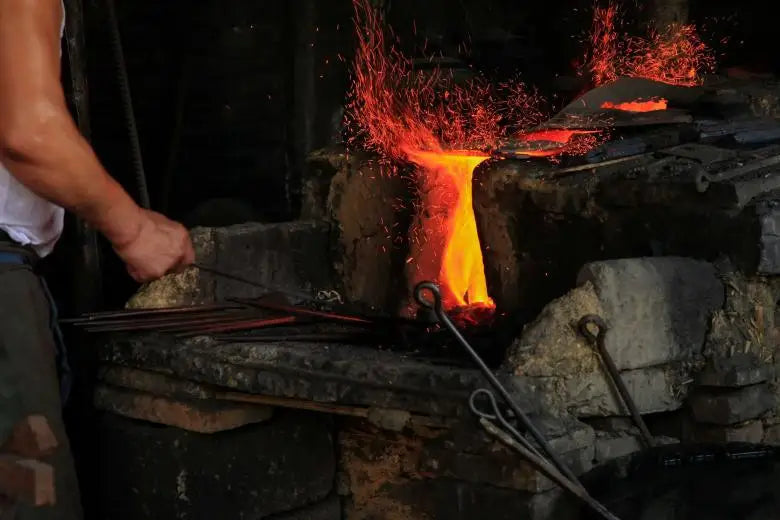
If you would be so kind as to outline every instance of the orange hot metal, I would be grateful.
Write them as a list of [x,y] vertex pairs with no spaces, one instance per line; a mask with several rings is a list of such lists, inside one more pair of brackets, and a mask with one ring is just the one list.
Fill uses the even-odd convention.
[[620,103],[604,102],[601,106],[601,108],[618,110],[630,112],[647,112],[665,110],[668,108],[668,100],[661,98],[655,98],[657,99],[643,100],[638,100]]

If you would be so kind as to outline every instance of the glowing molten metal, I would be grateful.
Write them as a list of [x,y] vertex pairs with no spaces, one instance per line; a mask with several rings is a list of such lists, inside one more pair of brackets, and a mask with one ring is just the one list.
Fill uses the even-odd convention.
[[421,193],[423,211],[418,215],[421,243],[412,245],[412,257],[416,260],[410,277],[413,283],[433,279],[438,281],[441,287],[444,303],[447,308],[481,306],[493,307],[493,301],[488,295],[481,249],[472,204],[472,179],[475,168],[489,157],[466,152],[433,152],[409,151],[409,158],[423,169]]
[[446,309],[466,306],[477,309],[492,308],[494,304],[488,295],[481,250],[472,205],[472,177],[475,168],[488,157],[483,151],[499,147],[502,139],[529,125],[539,123],[542,115],[536,107],[537,99],[516,82],[493,85],[478,77],[464,83],[457,83],[453,76],[439,69],[415,70],[412,61],[386,42],[385,29],[378,14],[366,0],[354,0],[357,45],[347,121],[354,131],[351,143],[376,151],[388,160],[414,163],[417,167],[414,179],[419,195],[415,221],[410,230],[410,255],[407,261],[407,276],[410,287],[422,280],[432,280],[440,284]]
[[641,100],[619,103],[604,102],[601,106],[601,108],[618,110],[630,112],[647,112],[665,110],[668,108],[668,100],[660,98],[659,99]]

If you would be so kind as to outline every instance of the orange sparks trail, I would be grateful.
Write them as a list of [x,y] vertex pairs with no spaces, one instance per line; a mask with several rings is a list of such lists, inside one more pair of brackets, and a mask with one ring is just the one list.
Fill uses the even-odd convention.
[[619,103],[605,102],[601,105],[601,108],[618,110],[632,112],[647,112],[665,110],[668,108],[668,100],[661,98],[656,98],[648,100],[635,100],[635,101]]
[[672,25],[660,31],[654,30],[645,38],[631,36],[617,32],[616,24],[619,20],[619,13],[615,4],[607,7],[595,9],[590,41],[591,49],[586,63],[596,86],[616,80],[620,76],[639,77],[679,86],[692,86],[701,84],[703,75],[714,70],[715,62],[713,53],[701,39],[692,25]]
[[497,147],[505,137],[541,120],[535,97],[519,83],[492,85],[478,77],[465,83],[456,83],[453,77],[437,69],[422,71],[415,70],[411,60],[385,41],[385,31],[377,12],[364,0],[354,0],[357,45],[347,122],[355,132],[354,141],[391,159],[412,162],[418,167],[416,178],[420,199],[412,231],[407,275],[410,288],[422,280],[434,280],[440,285],[447,310],[457,307],[483,308],[495,306],[488,294],[481,249],[472,204],[472,178],[475,168],[489,157],[483,152]]

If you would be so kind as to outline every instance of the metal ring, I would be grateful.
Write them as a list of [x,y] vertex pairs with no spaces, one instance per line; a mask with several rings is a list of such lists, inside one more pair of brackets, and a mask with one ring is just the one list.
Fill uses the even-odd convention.
[[[425,281],[418,284],[414,290],[414,295],[417,302],[422,307],[436,311],[437,315],[442,309],[442,297],[438,286],[432,282]],[[425,293],[427,291],[433,295],[433,301],[427,299]]]
[[[578,324],[578,328],[581,334],[591,343],[595,343],[602,339],[606,333],[607,329],[607,326],[604,320],[598,315],[586,315],[579,320]],[[592,331],[591,326],[598,328],[596,334]]]
[[[497,420],[500,414],[495,396],[491,391],[485,388],[480,388],[474,391],[473,391],[469,398],[469,406],[471,411],[478,416],[490,420]],[[490,402],[492,409],[492,413],[485,412],[477,405],[476,400],[481,395],[486,397]]]

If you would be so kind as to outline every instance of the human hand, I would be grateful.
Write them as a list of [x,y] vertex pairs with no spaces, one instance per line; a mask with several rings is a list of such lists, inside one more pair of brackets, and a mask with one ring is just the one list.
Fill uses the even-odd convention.
[[152,211],[142,209],[139,215],[138,232],[134,239],[124,244],[114,245],[114,249],[126,265],[129,274],[138,282],[152,281],[172,272],[177,272],[192,264],[195,258],[193,247],[188,231],[180,224],[169,219],[163,215]]

